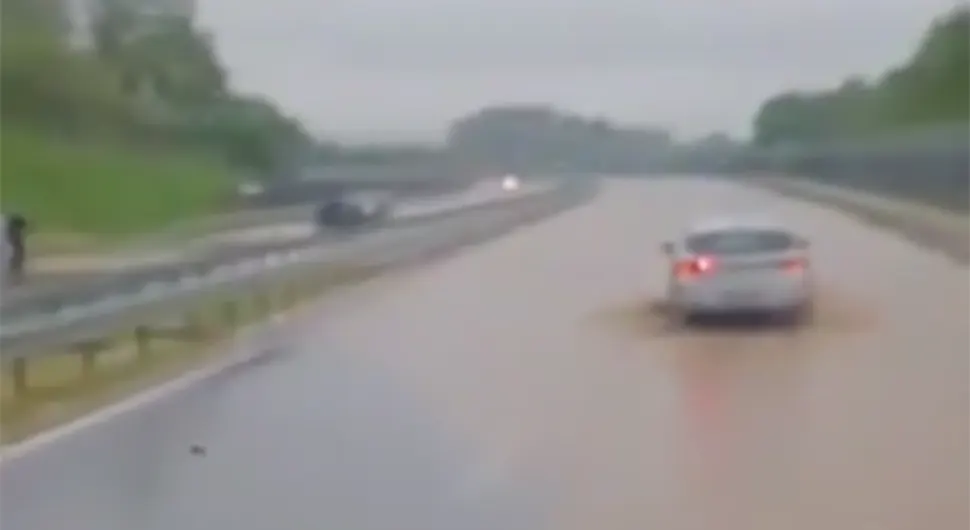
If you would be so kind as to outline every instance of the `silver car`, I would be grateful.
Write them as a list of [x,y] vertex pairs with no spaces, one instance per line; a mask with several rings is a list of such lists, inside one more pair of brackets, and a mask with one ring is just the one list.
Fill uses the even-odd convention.
[[693,226],[678,240],[665,242],[661,248],[670,260],[667,301],[671,316],[679,323],[689,324],[702,316],[744,313],[777,316],[787,323],[797,324],[812,317],[814,304],[813,274],[808,241],[783,225],[769,221],[729,218],[704,221]]

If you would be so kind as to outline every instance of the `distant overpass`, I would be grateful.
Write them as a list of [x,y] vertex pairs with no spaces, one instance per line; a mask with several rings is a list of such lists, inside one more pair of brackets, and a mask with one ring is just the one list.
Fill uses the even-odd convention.
[[319,200],[345,190],[383,190],[405,195],[447,193],[470,186],[476,180],[476,172],[455,163],[435,161],[423,161],[412,163],[339,165],[319,167],[307,169],[300,177],[267,182],[261,193],[246,197],[243,203],[254,206],[277,206]]

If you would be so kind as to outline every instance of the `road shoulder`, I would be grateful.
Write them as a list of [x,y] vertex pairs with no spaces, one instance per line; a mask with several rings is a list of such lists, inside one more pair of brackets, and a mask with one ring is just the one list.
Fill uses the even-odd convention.
[[761,176],[746,178],[745,182],[786,196],[818,203],[851,215],[868,224],[875,225],[900,235],[921,247],[942,253],[960,264],[966,265],[970,260],[970,219],[967,215],[936,208],[924,204],[888,198],[814,182],[789,176]]

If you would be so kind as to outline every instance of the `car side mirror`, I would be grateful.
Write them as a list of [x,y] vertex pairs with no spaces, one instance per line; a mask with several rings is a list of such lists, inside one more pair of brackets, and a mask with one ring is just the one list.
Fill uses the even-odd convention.
[[666,241],[661,244],[661,250],[664,254],[668,255],[672,255],[674,251],[674,247],[673,243],[669,241]]

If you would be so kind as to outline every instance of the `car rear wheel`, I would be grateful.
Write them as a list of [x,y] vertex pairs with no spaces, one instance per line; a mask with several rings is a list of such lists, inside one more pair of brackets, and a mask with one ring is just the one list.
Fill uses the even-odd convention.
[[697,313],[684,309],[673,307],[668,312],[667,319],[667,327],[671,330],[679,330],[696,326],[699,320],[699,316]]
[[814,322],[815,314],[815,308],[813,302],[807,302],[796,307],[788,309],[777,315],[779,321],[783,325],[794,328],[809,326]]
[[813,301],[809,301],[802,305],[799,310],[799,318],[802,325],[810,325],[814,324],[816,317],[816,307]]

